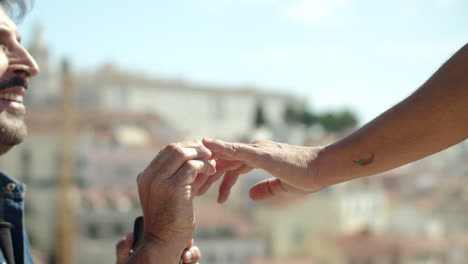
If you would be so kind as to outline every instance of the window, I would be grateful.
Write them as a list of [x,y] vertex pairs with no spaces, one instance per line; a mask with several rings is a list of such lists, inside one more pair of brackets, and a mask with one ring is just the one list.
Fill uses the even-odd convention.
[[96,239],[99,238],[99,228],[97,224],[95,223],[89,223],[89,225],[87,227],[87,231],[88,237],[92,239]]

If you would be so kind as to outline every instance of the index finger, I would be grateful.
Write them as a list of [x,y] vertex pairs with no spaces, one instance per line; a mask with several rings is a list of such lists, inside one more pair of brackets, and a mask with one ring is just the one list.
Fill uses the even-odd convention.
[[215,157],[220,157],[224,159],[229,159],[242,161],[248,163],[254,163],[259,159],[261,154],[258,150],[247,144],[239,143],[232,143],[220,140],[211,139],[207,138],[203,138],[203,143],[206,147],[212,151]]

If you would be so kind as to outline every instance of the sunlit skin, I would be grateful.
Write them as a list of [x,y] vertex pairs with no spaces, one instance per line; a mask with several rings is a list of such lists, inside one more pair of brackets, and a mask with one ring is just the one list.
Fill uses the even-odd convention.
[[9,17],[4,9],[0,7],[0,97],[0,154],[4,154],[15,145],[21,143],[27,133],[26,126],[24,122],[24,116],[26,109],[22,102],[23,97],[28,88],[27,81],[39,73],[39,68],[35,60],[21,44],[21,38],[16,25]]
[[375,157],[374,153],[371,153],[368,158],[362,158],[358,160],[353,160],[354,163],[362,166],[366,166],[372,164],[372,161],[373,163]]
[[217,171],[196,194],[201,195],[219,178],[225,174],[220,186],[218,202],[224,202],[228,197],[231,189],[240,175],[248,172],[255,168],[260,168],[270,173],[274,177],[258,183],[251,188],[250,195],[253,200],[265,200],[289,192],[303,194],[312,193],[334,184],[381,173],[436,153],[467,139],[468,132],[468,44],[466,44],[444,64],[418,89],[411,95],[352,134],[327,146],[305,147],[261,140],[248,144],[227,142],[218,140],[206,139],[203,142],[212,152],[217,161]]
[[[193,200],[195,195],[208,178],[215,173],[216,162],[211,157],[211,153],[200,141],[189,141],[170,144],[160,151],[150,163],[140,174],[137,179],[139,193],[144,219],[144,231],[141,237],[141,243],[125,262],[126,264],[179,263],[182,255],[183,263],[197,263],[200,257],[200,251],[193,244],[192,238],[195,228],[195,217],[193,207]],[[131,237],[127,236],[120,244],[120,248],[129,248]]]

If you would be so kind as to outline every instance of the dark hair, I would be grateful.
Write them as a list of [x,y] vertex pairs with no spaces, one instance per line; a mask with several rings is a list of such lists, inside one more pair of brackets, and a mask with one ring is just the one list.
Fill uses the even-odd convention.
[[30,0],[0,0],[0,4],[8,13],[12,18],[21,20],[20,19],[26,14],[29,9],[29,6]]

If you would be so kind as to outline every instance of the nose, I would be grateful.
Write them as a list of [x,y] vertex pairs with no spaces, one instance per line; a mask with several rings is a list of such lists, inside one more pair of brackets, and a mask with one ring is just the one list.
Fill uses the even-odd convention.
[[7,74],[12,75],[19,76],[26,79],[36,76],[39,72],[39,67],[37,63],[27,50],[22,46],[18,44],[17,48],[12,51],[9,55],[9,65],[7,69]]

